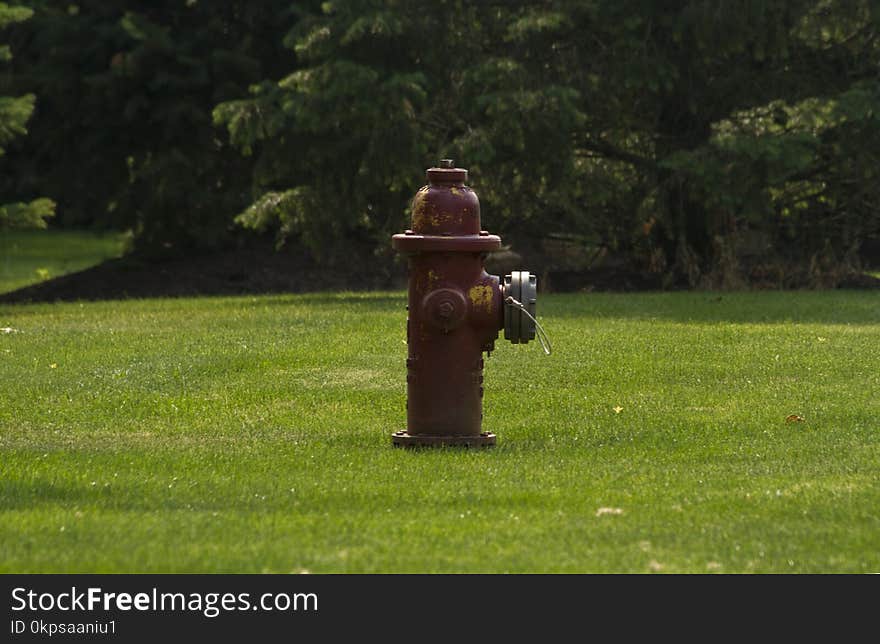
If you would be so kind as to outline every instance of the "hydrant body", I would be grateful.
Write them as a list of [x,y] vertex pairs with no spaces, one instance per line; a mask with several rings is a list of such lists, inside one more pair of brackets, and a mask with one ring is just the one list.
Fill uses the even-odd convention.
[[492,351],[499,332],[505,325],[504,288],[499,278],[485,273],[484,262],[488,253],[501,247],[501,238],[481,229],[479,200],[475,192],[466,186],[467,171],[441,161],[441,166],[427,170],[428,184],[417,192],[412,203],[412,227],[403,234],[393,235],[393,247],[408,257],[409,271],[407,337],[407,430],[393,433],[393,442],[398,445],[490,445],[495,443],[495,435],[481,430],[483,387],[483,353]]

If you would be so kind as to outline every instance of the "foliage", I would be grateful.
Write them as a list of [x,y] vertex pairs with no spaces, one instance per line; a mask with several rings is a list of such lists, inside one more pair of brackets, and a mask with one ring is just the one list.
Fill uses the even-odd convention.
[[[5,151],[4,147],[14,139],[27,133],[26,125],[34,109],[35,99],[33,93],[17,97],[5,96],[0,95],[0,156],[4,155]],[[0,231],[10,228],[46,228],[46,219],[54,215],[55,204],[51,199],[39,198],[28,202],[19,202],[8,204],[0,203]],[[14,23],[23,22],[32,16],[32,11],[25,7],[13,6],[0,2],[0,30]],[[12,60],[12,54],[8,45],[0,45],[0,64]]]
[[736,287],[747,282],[833,285],[866,263],[880,265],[880,182],[877,177],[880,145],[880,7],[875,0],[751,0],[735,3],[612,1],[483,2],[403,0],[229,2],[219,6],[197,0],[41,2],[31,20],[12,30],[18,130],[35,94],[40,97],[27,146],[12,146],[0,173],[2,201],[28,201],[20,195],[45,194],[59,202],[59,219],[66,224],[98,223],[132,229],[141,248],[216,246],[230,235],[232,220],[304,245],[329,262],[388,252],[388,236],[406,226],[406,209],[424,168],[450,156],[471,170],[472,183],[481,196],[486,224],[538,265],[549,265],[547,239],[561,237],[607,262],[658,275],[670,286]]
[[[380,2],[324,3],[322,15],[313,15],[297,24],[284,40],[296,53],[302,66],[280,80],[254,86],[251,98],[221,104],[215,111],[215,121],[227,127],[231,141],[248,154],[256,154],[255,184],[261,196],[238,218],[243,224],[263,228],[276,221],[282,237],[294,235],[319,253],[364,237],[381,249],[387,246],[387,236],[405,225],[405,211],[420,170],[446,154],[466,159],[485,203],[496,206],[492,219],[514,234],[518,227],[528,231],[528,220],[537,220],[548,204],[564,201],[565,194],[553,188],[570,172],[570,159],[553,148],[558,138],[581,119],[571,90],[550,84],[511,88],[513,74],[530,84],[527,72],[517,70],[519,64],[495,51],[492,31],[498,31],[497,9],[490,6],[434,3],[407,0],[390,5]],[[520,176],[513,191],[503,182],[513,175]],[[524,173],[541,177],[537,183],[521,180]],[[542,139],[543,147],[525,144]],[[535,195],[534,185],[548,186]],[[504,33],[494,35],[502,46]]]
[[228,237],[232,215],[248,203],[250,179],[247,163],[219,139],[210,120],[214,104],[235,96],[264,75],[275,73],[281,46],[274,34],[279,26],[293,19],[286,1],[213,3],[178,0],[107,2],[87,0],[73,4],[52,0],[38,4],[31,26],[16,35],[21,56],[16,83],[39,95],[42,104],[31,128],[36,149],[16,155],[14,181],[5,188],[12,193],[33,186],[43,187],[60,202],[59,217],[66,224],[92,224],[133,229],[138,247],[154,250],[217,246]]
[[361,0],[323,5],[323,12],[298,23],[285,39],[302,64],[287,77],[253,86],[251,97],[220,104],[214,119],[227,127],[233,144],[256,157],[257,200],[238,220],[261,229],[275,220],[282,237],[297,236],[317,250],[345,238],[368,236],[378,247],[403,224],[401,214],[417,180],[415,170],[451,155],[470,168],[489,222],[523,249],[534,248],[549,234],[572,235],[648,271],[666,272],[669,284],[736,286],[768,262],[810,263],[817,273],[858,268],[860,244],[878,236],[877,126],[880,13],[874,3],[752,0],[746,4],[617,2],[476,3]]
[[20,202],[0,205],[0,230],[11,228],[46,228],[46,218],[54,216],[55,203],[47,198],[39,198],[28,202]]

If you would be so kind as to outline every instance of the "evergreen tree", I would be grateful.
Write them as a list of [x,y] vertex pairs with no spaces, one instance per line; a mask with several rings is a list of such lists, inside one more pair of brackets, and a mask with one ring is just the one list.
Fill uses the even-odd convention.
[[221,104],[214,113],[239,149],[256,156],[256,201],[238,219],[247,226],[276,226],[282,238],[297,237],[319,251],[352,239],[369,239],[384,249],[388,233],[403,226],[406,204],[422,167],[450,155],[470,167],[490,225],[525,250],[549,235],[562,235],[623,259],[638,269],[663,275],[666,284],[732,287],[777,265],[832,277],[859,270],[858,248],[880,231],[877,185],[880,42],[876,1],[754,0],[742,3],[616,1],[517,3],[485,3],[360,0],[322,5],[322,11],[300,22],[285,40],[301,64],[287,77],[257,85],[251,97]]
[[[837,2],[752,0],[745,3],[601,3],[580,21],[580,28],[591,33],[595,42],[574,55],[595,63],[593,90],[598,99],[590,110],[591,125],[583,133],[583,147],[603,157],[629,163],[647,177],[637,225],[645,234],[630,234],[631,243],[671,279],[690,286],[735,286],[748,274],[756,278],[772,264],[814,270],[817,284],[846,272],[858,272],[858,244],[880,231],[876,202],[877,134],[880,11],[876,2]],[[861,202],[848,197],[846,187],[858,183]],[[786,275],[776,274],[775,282],[785,282]]]
[[[406,225],[408,201],[420,182],[422,169],[447,156],[470,168],[488,226],[526,253],[545,252],[544,239],[557,236],[676,286],[735,287],[746,279],[781,284],[834,284],[880,249],[880,158],[880,5],[874,0],[749,0],[738,2],[616,0],[468,3],[461,0],[330,0],[208,3],[197,0],[123,0],[119,2],[41,0],[32,19],[8,32],[17,57],[6,94],[22,98],[3,99],[1,144],[23,129],[35,95],[40,96],[26,145],[11,145],[0,162],[0,202],[42,193],[58,201],[61,224],[101,223],[133,229],[142,248],[217,246],[230,235],[233,215],[246,226],[277,231],[279,241],[294,240],[326,260],[349,261],[352,251],[389,253],[388,236]],[[25,16],[28,10],[4,8],[4,15]]]
[[46,0],[39,3],[30,23],[16,32],[16,81],[20,89],[40,95],[40,107],[31,124],[32,148],[12,155],[0,172],[0,195],[42,189],[59,202],[59,221],[65,225],[90,225],[133,230],[136,248],[153,253],[181,253],[197,248],[215,248],[229,240],[233,215],[247,205],[250,195],[250,165],[219,136],[212,123],[211,112],[216,103],[238,96],[264,76],[279,73],[285,63],[279,34],[297,18],[288,0],[254,3],[241,1],[213,3],[190,0],[123,0],[119,2]]
[[[26,125],[34,109],[35,99],[33,93],[18,97],[0,96],[0,157],[5,153],[4,146],[14,139],[27,133]],[[45,228],[47,218],[54,214],[55,203],[46,198],[40,198],[27,202],[0,204],[0,230],[7,228]],[[33,13],[28,8],[0,3],[0,31],[11,24],[27,20]],[[0,45],[0,63],[9,61],[12,57],[9,45]]]

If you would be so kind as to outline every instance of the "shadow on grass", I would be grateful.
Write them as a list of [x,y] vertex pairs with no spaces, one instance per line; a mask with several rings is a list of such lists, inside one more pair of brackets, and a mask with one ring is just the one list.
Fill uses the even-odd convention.
[[[353,305],[377,310],[392,304],[402,306],[404,297],[387,291],[402,292],[406,285],[406,266],[401,262],[387,258],[353,257],[347,262],[330,267],[318,265],[304,253],[293,250],[277,252],[271,243],[261,241],[219,253],[186,256],[153,263],[131,256],[110,260],[93,267],[0,295],[0,304],[117,300],[136,298],[302,294],[297,300],[318,306]],[[702,323],[783,323],[816,322],[834,324],[880,324],[880,280],[872,280],[859,290],[807,291],[758,291],[725,293],[637,291],[623,293],[587,292],[539,296],[538,313],[549,318],[625,318]],[[285,306],[290,302],[283,298],[267,298],[260,305]]]
[[561,294],[546,301],[543,308],[539,297],[539,314],[549,321],[555,318],[629,319],[667,321],[708,324],[735,323],[771,323],[880,324],[880,289],[862,290],[790,291],[752,291],[717,293],[710,292]]
[[[403,307],[406,302],[406,294],[402,291],[395,292],[379,291],[348,291],[304,293],[296,294],[297,303],[307,304],[322,307],[332,307],[341,305],[350,306],[356,306],[378,311],[385,310],[390,306]],[[282,297],[261,300],[261,306],[290,306],[290,300]]]
[[405,267],[401,264],[378,260],[372,263],[353,260],[336,266],[320,266],[300,251],[276,252],[272,244],[258,243],[222,252],[150,261],[134,256],[128,256],[104,262],[95,266],[0,295],[0,304],[76,301],[97,301],[165,297],[228,296],[339,291],[351,292],[400,289],[405,287]]

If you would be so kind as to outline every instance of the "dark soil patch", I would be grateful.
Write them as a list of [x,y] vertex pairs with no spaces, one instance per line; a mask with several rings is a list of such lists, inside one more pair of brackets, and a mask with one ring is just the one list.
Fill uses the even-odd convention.
[[[8,293],[0,295],[0,303],[42,302],[212,295],[220,296],[268,293],[297,293],[323,291],[404,289],[406,285],[406,265],[389,252],[387,256],[377,257],[368,251],[353,254],[343,261],[321,264],[300,248],[276,250],[269,240],[255,240],[236,248],[208,254],[195,254],[183,257],[149,260],[135,255],[109,261],[83,271],[66,275]],[[619,267],[602,267],[586,271],[534,271],[539,277],[539,288],[545,292],[646,291],[662,289],[662,277]],[[880,289],[880,279],[865,275],[855,275],[837,282],[839,288]],[[504,274],[512,269],[503,262],[494,262],[490,256],[487,266],[489,273]],[[517,260],[525,268],[535,268],[535,262]]]
[[299,293],[303,292],[403,288],[406,279],[405,267],[389,261],[369,262],[353,258],[348,262],[334,266],[321,266],[305,252],[283,249],[277,252],[271,242],[260,241],[219,252],[158,260],[132,256],[111,260],[82,271],[65,275],[1,295],[0,303],[92,300],[209,295],[220,296],[265,293]]

